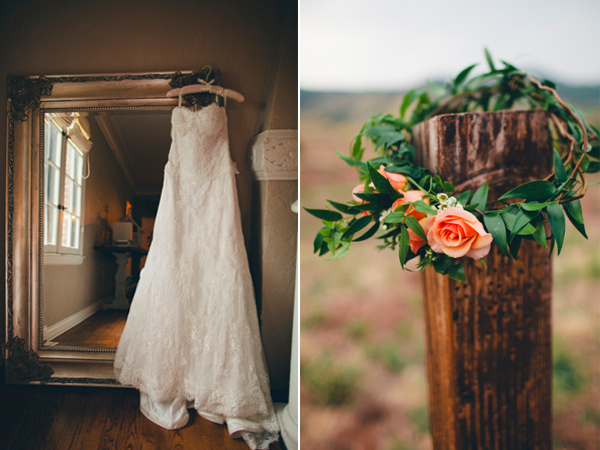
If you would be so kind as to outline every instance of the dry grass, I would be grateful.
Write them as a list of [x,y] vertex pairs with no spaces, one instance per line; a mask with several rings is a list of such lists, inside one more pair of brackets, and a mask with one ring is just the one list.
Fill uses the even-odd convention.
[[[327,261],[312,254],[312,240],[320,225],[318,220],[304,212],[301,216],[301,440],[303,449],[374,449],[395,450],[432,448],[427,419],[427,389],[424,355],[424,327],[421,304],[419,274],[401,271],[395,252],[378,252],[371,241],[354,244],[350,253],[337,261]],[[555,350],[554,375],[554,449],[598,449],[600,430],[600,209],[600,187],[591,187],[583,205],[589,240],[584,239],[569,225],[564,251],[554,264],[554,321],[553,326]],[[349,143],[371,111],[393,112],[388,98],[380,111],[371,103],[361,110],[361,104],[345,103],[336,99],[351,112],[333,119],[317,107],[302,110],[301,137],[301,206],[323,208],[326,199],[344,200],[356,183],[355,172],[338,159],[333,148],[347,153]]]

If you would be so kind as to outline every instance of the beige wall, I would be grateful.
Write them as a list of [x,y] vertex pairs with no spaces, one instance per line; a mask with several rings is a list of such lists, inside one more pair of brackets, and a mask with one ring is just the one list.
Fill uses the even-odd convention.
[[298,215],[292,211],[291,206],[298,198],[296,181],[262,181],[254,183],[255,191],[255,202],[259,206],[256,211],[253,234],[253,246],[261,257],[256,272],[260,274],[261,284],[257,285],[257,296],[260,300],[263,338],[266,357],[272,377],[271,384],[276,396],[288,390],[292,337],[296,264],[297,234],[297,223]]
[[84,260],[82,265],[44,265],[43,276],[43,325],[50,326],[78,312],[101,299],[114,293],[114,276],[116,269],[115,258],[110,254],[103,254],[93,249],[94,245],[102,244],[103,221],[111,227],[113,222],[120,221],[125,214],[126,201],[133,203],[133,190],[113,154],[95,120],[90,118],[90,136],[93,146],[89,154],[91,171],[85,187],[83,256]]
[[[6,105],[6,76],[11,75],[38,75],[151,72],[200,69],[207,64],[221,70],[221,84],[244,94],[245,103],[228,102],[228,113],[231,155],[241,173],[237,178],[244,233],[248,247],[250,236],[252,187],[247,154],[252,137],[267,128],[297,128],[297,3],[290,0],[225,0],[210,2],[191,0],[123,0],[117,1],[34,0],[5,2],[0,7],[0,104]],[[5,185],[5,147],[0,160],[1,184]],[[0,126],[0,142],[6,142],[6,128]],[[0,123],[6,123],[6,113],[4,107],[0,112]],[[0,209],[4,215],[5,199],[2,195]]]

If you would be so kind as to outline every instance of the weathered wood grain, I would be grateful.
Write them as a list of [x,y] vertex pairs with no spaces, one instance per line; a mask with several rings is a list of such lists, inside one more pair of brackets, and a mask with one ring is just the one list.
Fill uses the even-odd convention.
[[[551,384],[552,370],[551,339],[551,265],[547,250],[533,242],[523,240],[518,262],[505,257],[494,244],[486,259],[487,271],[479,262],[466,258],[465,266],[466,282],[458,283],[431,270],[423,271],[422,280],[426,325],[431,430],[435,449],[551,449]],[[540,111],[509,112],[449,115],[433,118],[415,128],[414,141],[421,164],[457,186],[458,190],[475,189],[485,182],[490,183],[490,200],[523,182],[545,177],[552,171],[552,146],[545,113]]]

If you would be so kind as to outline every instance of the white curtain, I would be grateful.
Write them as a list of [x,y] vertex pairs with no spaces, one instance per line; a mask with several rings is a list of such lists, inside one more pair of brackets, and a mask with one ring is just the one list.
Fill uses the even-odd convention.
[[75,144],[79,148],[85,153],[91,151],[92,143],[90,140],[89,123],[87,119],[75,112],[76,113],[53,113],[49,115],[63,130]]

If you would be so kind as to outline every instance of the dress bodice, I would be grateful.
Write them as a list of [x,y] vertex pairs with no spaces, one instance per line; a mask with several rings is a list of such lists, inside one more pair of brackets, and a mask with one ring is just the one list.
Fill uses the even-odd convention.
[[167,170],[179,175],[205,176],[210,178],[230,171],[232,167],[228,144],[227,127],[227,117],[224,109],[214,103],[198,111],[195,111],[186,107],[177,107],[173,110],[172,119],[172,147],[169,154],[169,161],[167,165]]

